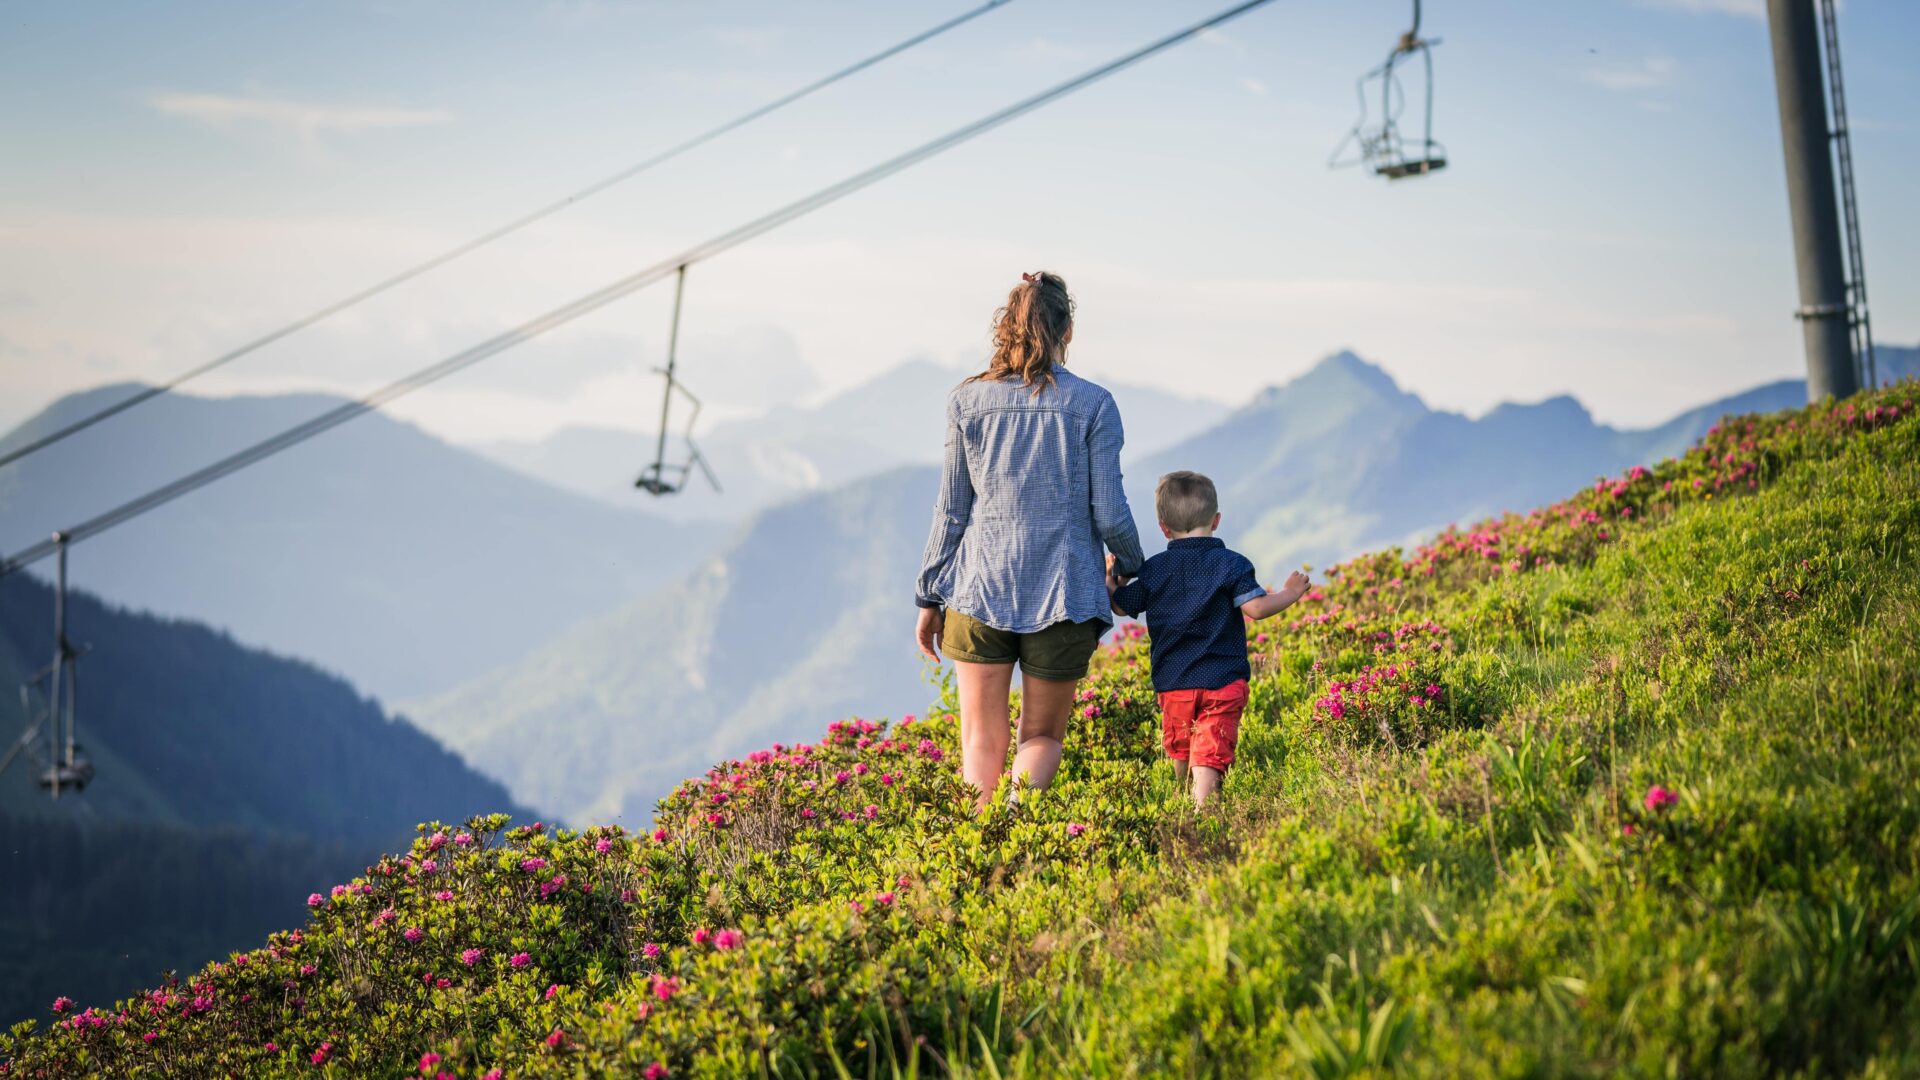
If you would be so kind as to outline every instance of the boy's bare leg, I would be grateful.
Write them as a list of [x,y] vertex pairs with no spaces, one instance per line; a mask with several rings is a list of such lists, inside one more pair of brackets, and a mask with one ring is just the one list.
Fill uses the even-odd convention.
[[1019,731],[1019,746],[1014,759],[1013,769],[1016,782],[1035,788],[1045,788],[1056,774],[1062,753],[1062,744],[1078,680],[1049,680],[1023,674],[1021,719]]
[[1190,770],[1189,761],[1185,759],[1173,759],[1173,766],[1178,787],[1183,790],[1188,789]]
[[962,771],[964,779],[978,790],[976,809],[983,810],[990,801],[1002,774],[1011,737],[1009,704],[1012,664],[986,664],[955,661],[960,709],[960,738],[963,758]]
[[1203,766],[1196,766],[1192,768],[1193,784],[1192,792],[1196,808],[1204,809],[1218,792],[1223,775],[1222,771]]

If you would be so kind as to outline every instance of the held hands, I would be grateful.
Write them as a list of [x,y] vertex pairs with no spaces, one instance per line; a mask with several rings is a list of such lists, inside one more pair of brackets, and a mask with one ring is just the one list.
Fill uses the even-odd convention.
[[1121,585],[1125,584],[1125,579],[1116,571],[1117,557],[1110,552],[1106,557],[1106,587],[1110,598]]
[[942,609],[934,608],[920,608],[916,629],[916,640],[920,653],[928,659],[939,663],[938,643],[944,627],[944,613]]

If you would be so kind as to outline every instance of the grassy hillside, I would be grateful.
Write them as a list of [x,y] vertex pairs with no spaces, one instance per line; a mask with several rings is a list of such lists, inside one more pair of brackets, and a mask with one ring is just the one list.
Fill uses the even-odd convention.
[[498,818],[425,829],[412,851],[313,899],[308,926],[119,1007],[62,1016],[0,1044],[17,1075],[537,1076],[952,1075],[968,1076],[1521,1075],[1913,1075],[1920,1072],[1920,759],[1920,421],[1911,384],[1847,404],[1724,424],[1684,458],[1601,483],[1546,509],[1454,531],[1414,553],[1387,552],[1342,566],[1290,622],[1251,629],[1261,659],[1223,814],[1187,812],[1157,756],[1143,643],[1122,641],[1090,681],[1060,783],[1042,797],[974,819],[960,808],[952,717],[835,724],[817,744],[771,748],[682,786],[648,832],[507,830]]

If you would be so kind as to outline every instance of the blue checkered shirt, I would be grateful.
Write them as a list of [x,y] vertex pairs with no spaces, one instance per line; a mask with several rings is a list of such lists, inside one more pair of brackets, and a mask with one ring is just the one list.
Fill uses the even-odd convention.
[[1133,575],[1145,560],[1123,489],[1119,458],[1123,440],[1121,418],[1108,390],[1056,367],[1054,383],[1038,391],[1014,381],[979,380],[962,383],[949,394],[942,478],[915,594],[919,607],[947,606],[1004,632],[1031,633],[1061,621],[1113,621],[1105,587],[1105,549],[1115,554],[1120,572]]
[[1167,550],[1147,560],[1139,576],[1113,593],[1113,606],[1130,615],[1144,615],[1150,634],[1150,664],[1155,692],[1185,689],[1218,689],[1251,676],[1242,605],[1265,594],[1251,562],[1215,537],[1190,537],[1170,541]]

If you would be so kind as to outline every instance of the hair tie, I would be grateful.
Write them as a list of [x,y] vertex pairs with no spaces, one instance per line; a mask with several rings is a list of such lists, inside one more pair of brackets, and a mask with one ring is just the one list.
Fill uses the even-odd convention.
[[1021,276],[1024,282],[1031,284],[1040,284],[1042,274],[1034,273],[1027,273],[1023,272]]

